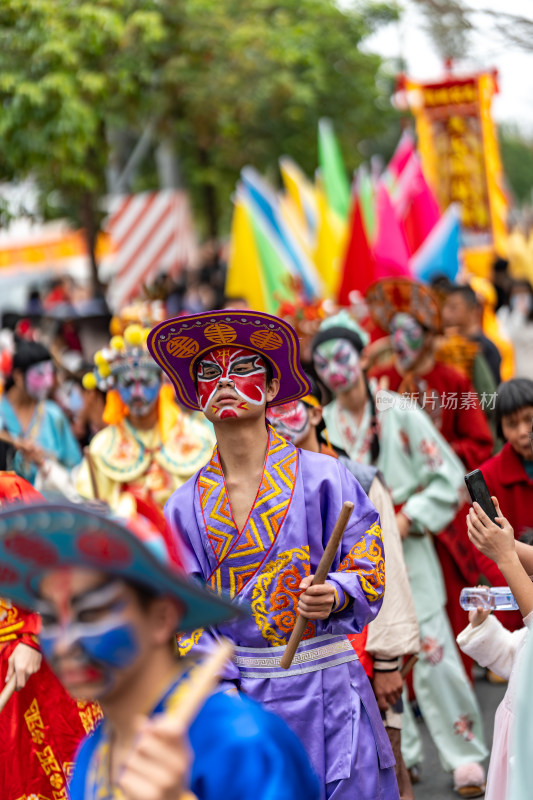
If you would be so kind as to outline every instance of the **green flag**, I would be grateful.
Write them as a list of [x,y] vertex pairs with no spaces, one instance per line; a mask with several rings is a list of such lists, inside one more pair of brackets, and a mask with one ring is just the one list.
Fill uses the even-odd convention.
[[331,121],[323,118],[319,123],[319,162],[328,204],[339,216],[343,221],[347,221],[350,207],[350,186],[339,145],[336,139]]

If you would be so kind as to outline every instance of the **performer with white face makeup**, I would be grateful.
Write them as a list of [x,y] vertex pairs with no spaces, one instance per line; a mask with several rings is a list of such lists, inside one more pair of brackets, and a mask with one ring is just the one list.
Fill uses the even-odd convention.
[[[151,331],[148,342],[151,353],[172,380],[181,403],[193,409],[201,408],[216,430],[217,445],[208,464],[170,498],[164,510],[173,531],[186,543],[188,571],[220,593],[227,592],[236,604],[250,604],[251,617],[194,633],[180,640],[180,653],[200,652],[212,646],[213,639],[222,634],[236,643],[236,656],[223,675],[230,684],[282,716],[304,744],[321,785],[321,800],[351,800],[355,797],[398,799],[393,755],[370,684],[345,634],[359,631],[376,614],[383,594],[384,564],[379,514],[355,479],[336,459],[299,449],[276,433],[265,417],[286,402],[298,417],[300,399],[309,393],[309,385],[299,363],[299,345],[295,332],[287,322],[263,312],[229,310],[209,312],[165,321]],[[311,586],[311,581],[345,499],[356,505],[325,583]],[[280,661],[299,613],[309,621],[291,667],[281,670]]]
[[106,392],[106,404],[103,416],[107,426],[92,439],[85,459],[75,480],[76,489],[83,497],[103,499],[114,508],[118,506],[122,492],[131,491],[152,501],[161,508],[172,492],[195,472],[208,459],[214,439],[211,429],[199,415],[194,419],[175,404],[171,387],[163,385],[163,374],[147,352],[146,343],[147,330],[133,324],[125,328],[124,335],[113,336],[108,348],[95,354],[95,371],[84,378],[87,388],[94,386]]
[[69,471],[81,461],[81,451],[72,433],[67,419],[57,404],[48,398],[54,383],[54,368],[49,351],[39,343],[21,340],[16,344],[11,375],[7,379],[4,393],[0,401],[0,423],[2,428],[16,440],[16,452],[8,453],[7,462],[1,466],[5,469],[12,469],[34,485],[40,471],[44,474],[52,460]]
[[[347,342],[362,366],[365,362],[363,346],[367,335],[345,311],[323,322],[313,342],[315,370],[336,397],[323,411],[331,443],[346,451],[352,459],[378,467],[390,489],[396,512],[395,520],[403,542],[404,554],[420,629],[421,651],[418,663],[414,667],[414,686],[421,709],[440,756],[443,768],[453,773],[455,787],[460,795],[467,797],[479,796],[483,793],[484,773],[481,763],[486,755],[478,705],[463,668],[444,608],[446,600],[442,574],[430,534],[439,534],[454,518],[463,484],[464,467],[424,411],[414,403],[405,403],[399,394],[378,389],[375,382],[367,382],[363,371],[352,385],[351,378],[341,390],[336,388],[330,378],[343,369],[334,358],[342,342]],[[417,767],[422,758],[421,741],[407,703],[402,736],[402,749],[407,768]],[[457,736],[460,720],[467,720],[465,736]]]
[[[377,283],[368,290],[366,300],[374,323],[390,335],[394,355],[393,362],[374,368],[370,374],[379,382],[384,381],[392,391],[408,395],[422,408],[462,462],[465,474],[484,463],[492,454],[493,442],[488,424],[470,380],[453,366],[441,362],[436,347],[436,337],[441,327],[441,315],[436,296],[428,287],[406,279],[387,279]],[[462,504],[453,521],[434,542],[442,568],[448,601],[446,608],[455,636],[465,627],[465,614],[456,601],[462,588],[478,584],[480,572],[465,534],[464,519],[468,508]],[[463,662],[471,679],[473,661],[465,656]],[[516,624],[522,625],[521,615],[517,614],[508,619]]]

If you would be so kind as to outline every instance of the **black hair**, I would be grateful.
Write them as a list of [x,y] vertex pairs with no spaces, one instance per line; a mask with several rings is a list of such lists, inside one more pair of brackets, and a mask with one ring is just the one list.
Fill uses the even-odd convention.
[[[520,290],[523,289],[527,291],[529,295],[533,300],[533,288],[530,282],[524,278],[520,279],[513,280],[512,284],[510,288],[511,293],[516,289]],[[527,315],[526,320],[528,322],[533,322],[533,303],[532,301],[531,307]]]
[[447,295],[454,287],[455,289],[455,284],[445,274],[439,273],[433,277],[430,282],[430,288]]
[[37,364],[42,362],[51,360],[51,355],[47,348],[40,343],[23,340],[19,340],[16,345],[12,367],[13,370],[17,369],[25,373],[32,367]]
[[13,372],[18,369],[24,374],[32,367],[45,361],[50,361],[52,357],[48,349],[39,343],[20,339],[16,342],[16,346],[13,358],[11,374],[8,377],[5,384],[5,391],[9,390],[14,384],[13,377]]
[[311,396],[318,400],[319,403],[323,404],[323,394],[322,389],[314,375],[305,370],[305,376],[309,384],[311,390],[309,393]]
[[533,544],[533,530],[529,527],[517,540],[530,546],[532,546]]
[[155,599],[160,596],[153,587],[150,587],[137,581],[129,580],[127,582],[131,589],[133,589],[137,597],[138,603],[143,610],[147,610]]
[[[372,431],[372,439],[370,445],[370,451],[373,465],[376,463],[380,453],[380,445],[378,433],[377,411],[374,398],[367,379],[366,374],[364,377],[367,395],[371,405],[371,420],[370,424]],[[323,405],[323,393],[321,390],[321,384],[308,371],[305,374],[311,388],[310,394]],[[319,440],[325,442],[324,437],[320,436],[326,427],[323,418],[316,430]],[[334,449],[339,450],[336,446]]]
[[266,385],[268,389],[273,380],[274,376],[274,372],[272,364],[266,357],[262,356],[264,363],[265,361],[266,373]]
[[480,306],[480,304],[476,294],[470,285],[452,285],[448,290],[448,296],[459,295],[463,298],[466,304],[471,308],[476,308]]
[[498,436],[503,439],[502,424],[503,417],[510,415],[527,406],[533,407],[533,381],[526,378],[515,378],[502,383],[498,386],[495,407],[495,416]]
[[345,339],[352,343],[359,354],[361,353],[364,348],[364,344],[358,333],[350,328],[341,325],[337,326],[334,326],[317,331],[319,332],[313,338],[311,346],[313,351],[320,345],[328,341],[339,339]]
[[508,272],[509,262],[506,258],[498,257],[494,261],[492,266],[494,272]]

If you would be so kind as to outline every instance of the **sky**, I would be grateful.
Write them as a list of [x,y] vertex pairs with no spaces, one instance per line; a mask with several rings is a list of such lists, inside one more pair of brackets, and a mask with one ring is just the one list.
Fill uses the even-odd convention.
[[[501,32],[502,27],[509,24],[507,20],[496,21],[483,15],[475,15],[479,28],[472,38],[468,54],[456,66],[456,72],[479,71],[494,68],[498,69],[500,93],[493,100],[493,112],[495,121],[516,124],[525,134],[533,136],[533,34],[530,52],[524,52],[507,40]],[[389,58],[403,57],[408,65],[408,76],[420,81],[437,79],[443,75],[442,63],[424,27],[425,23],[424,17],[410,0],[399,0],[405,11],[400,22],[388,25],[366,40],[365,49]],[[465,0],[465,5],[477,9],[486,9],[520,15],[533,20],[533,0]]]

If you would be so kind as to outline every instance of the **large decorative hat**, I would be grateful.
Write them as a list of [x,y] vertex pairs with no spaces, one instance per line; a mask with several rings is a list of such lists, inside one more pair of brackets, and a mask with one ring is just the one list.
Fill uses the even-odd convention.
[[86,374],[83,379],[83,385],[85,389],[93,389],[98,388],[102,391],[108,391],[114,387],[116,376],[122,372],[129,371],[142,366],[153,370],[158,369],[148,351],[146,341],[150,330],[134,323],[126,327],[122,335],[117,334],[112,337],[107,347],[96,352],[94,356],[95,371]]
[[180,568],[176,558],[172,559],[162,534],[148,519],[138,516],[128,522],[111,518],[103,513],[81,505],[40,503],[11,505],[0,511],[0,595],[26,608],[35,608],[41,579],[49,571],[68,566],[90,568],[120,577],[153,590],[155,594],[171,596],[177,600],[183,609],[183,618],[179,628],[184,631],[215,624],[242,613],[230,600],[219,597],[190,578]]
[[280,390],[270,405],[277,405],[298,399],[308,393],[309,386],[301,365],[298,338],[292,326],[275,316],[260,312],[245,310],[217,310],[167,320],[154,327],[147,338],[148,349],[159,366],[167,373],[175,388],[180,402],[188,408],[198,409],[195,379],[195,364],[206,354],[218,347],[235,346],[251,350],[259,354],[272,365],[274,377],[280,380]]
[[440,308],[435,294],[429,287],[407,278],[385,278],[370,286],[365,297],[371,317],[376,324],[385,331],[389,331],[392,319],[398,313],[403,312],[411,315],[426,329],[433,332],[439,332],[441,324]]

